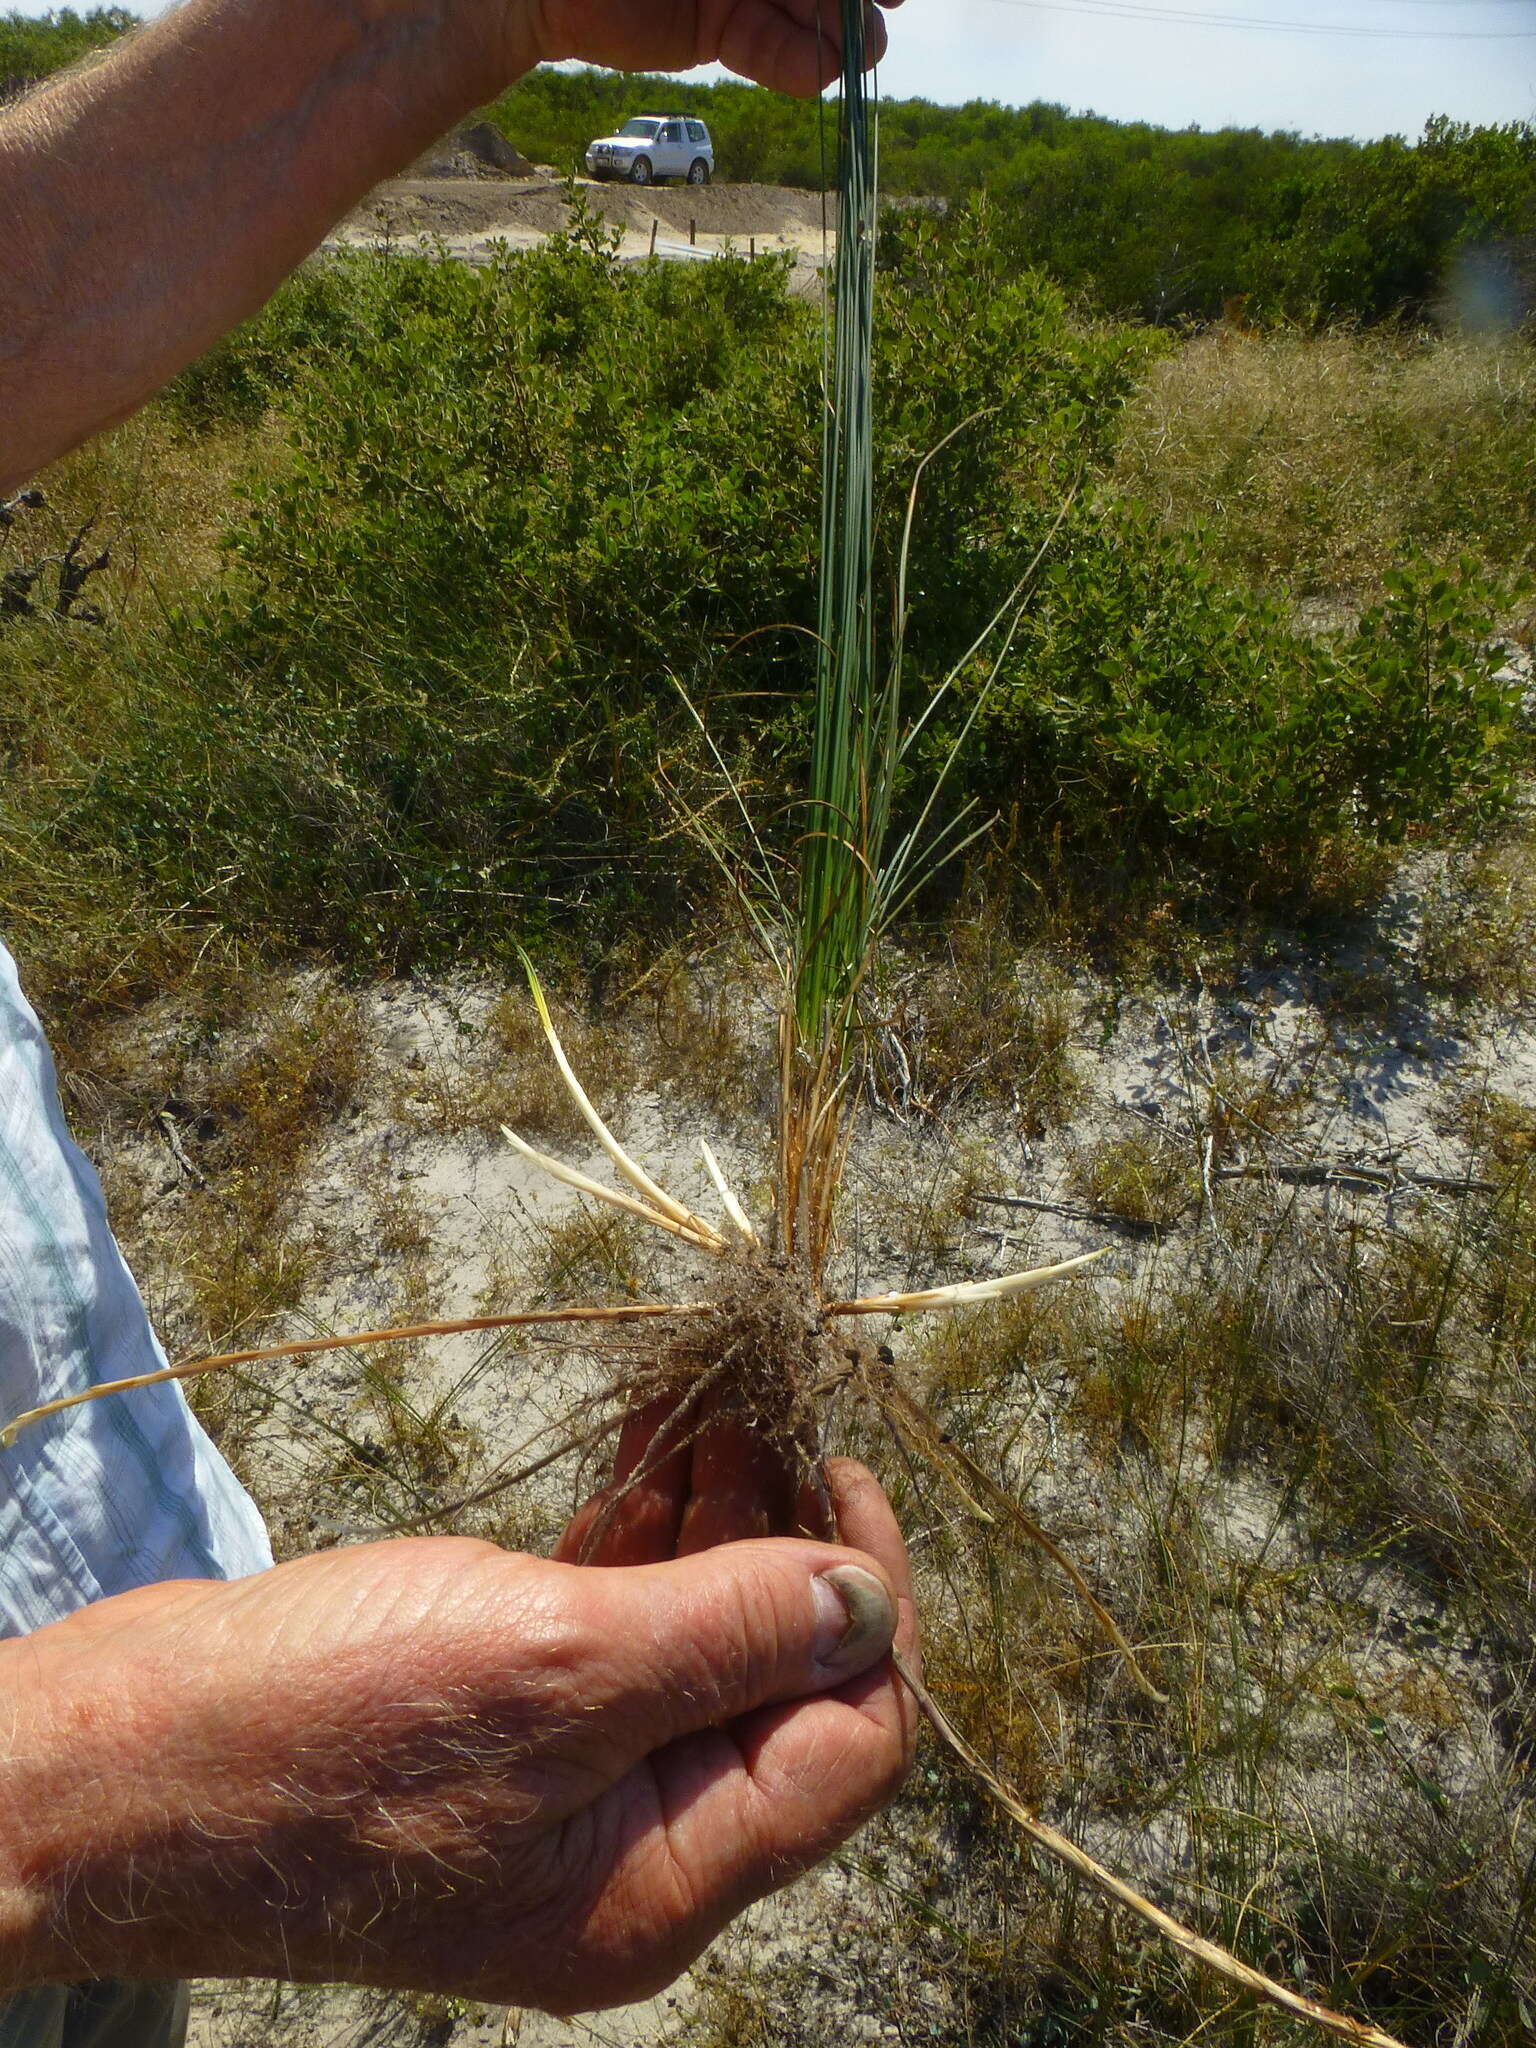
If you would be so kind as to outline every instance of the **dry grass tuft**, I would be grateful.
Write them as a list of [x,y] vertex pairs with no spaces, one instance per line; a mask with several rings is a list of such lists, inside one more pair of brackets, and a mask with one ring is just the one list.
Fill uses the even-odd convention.
[[1034,1139],[1063,1118],[1080,1093],[1069,1050],[1074,1015],[1069,993],[1039,956],[1024,954],[995,906],[959,917],[944,931],[942,948],[929,956],[885,969],[866,998],[866,1085],[874,1101],[898,1117],[945,1117],[967,1106],[1000,1107],[1020,1134]]
[[522,1267],[506,1298],[521,1303],[524,1297],[540,1303],[602,1302],[614,1299],[637,1298],[650,1290],[656,1262],[651,1232],[636,1220],[608,1209],[582,1206],[557,1221],[540,1226],[536,1251],[530,1268]]
[[1201,1195],[1199,1169],[1188,1145],[1154,1128],[1139,1125],[1134,1130],[1106,1138],[1093,1147],[1078,1152],[1071,1164],[1069,1186],[1098,1215],[1152,1230],[1172,1227]]
[[1529,1001],[1536,984],[1536,840],[1528,829],[1479,844],[1452,849],[1443,876],[1427,897],[1417,951],[1417,967],[1427,988],[1462,1002],[1490,1002],[1512,1009]]
[[[552,1142],[583,1141],[587,1131],[551,1061],[537,1013],[525,987],[514,984],[495,996],[479,1031],[436,1045],[391,1076],[394,1112],[408,1128],[449,1137],[472,1135],[495,1141],[503,1125]],[[591,1077],[593,1098],[605,1115],[614,1111],[632,1087],[636,1069],[630,1035],[616,1019],[597,1024],[582,1008],[554,1004],[560,1035],[578,1069]]]
[[669,951],[644,978],[644,992],[634,1007],[646,1019],[640,1067],[647,1085],[725,1123],[768,1120],[775,1100],[778,987],[757,956],[722,945],[705,954]]
[[[1001,1526],[962,1512],[909,1465],[890,1473],[923,1576],[934,1690],[971,1741],[1037,1797],[1049,1818],[1253,1964],[1326,2001],[1360,2010],[1409,2041],[1523,2042],[1536,1996],[1536,1899],[1520,1791],[1532,1732],[1530,1555],[1536,1544],[1536,1474],[1527,1427],[1536,1278],[1526,1152],[1518,1139],[1500,1196],[1479,1206],[1421,1204],[1395,1228],[1379,1229],[1380,1204],[1304,1205],[1270,1190],[1222,1213],[1231,1250],[1182,1232],[1121,1287],[1028,1300],[923,1332],[923,1392],[945,1430],[1013,1483],[1079,1555],[1136,1641],[1153,1645],[1171,1704],[1155,1709],[1126,1687],[1070,1603]],[[1022,1863],[1010,1838],[942,1764],[886,1835],[903,1884],[885,1889],[884,1950],[924,1949],[923,1980],[945,1989],[943,2042],[1189,2039],[1271,2044],[1290,2038],[1285,2021],[1237,2010],[1055,1874]],[[1492,1114],[1486,1161],[1507,1145],[1508,1119]],[[907,1853],[936,1823],[945,1852]]]
[[[318,1282],[329,1252],[324,1235],[305,1215],[306,1171],[314,1150],[362,1093],[371,1071],[372,1050],[362,1009],[352,996],[320,980],[301,983],[244,979],[224,988],[217,1008],[187,1011],[146,1042],[142,1033],[98,1038],[87,1082],[76,1086],[77,1101],[97,1103],[106,1124],[140,1133],[137,1200],[114,1208],[152,1299],[175,1277],[174,1309],[158,1317],[169,1340],[186,1347],[216,1349],[255,1333],[301,1301]],[[182,1195],[169,1227],[157,1218],[150,1176]],[[137,1231],[125,1228],[129,1213],[137,1215]],[[125,1192],[120,1174],[112,1193]]]
[[260,474],[282,458],[275,435],[245,432],[210,435],[188,446],[153,408],[61,461],[38,480],[48,502],[0,536],[0,575],[58,559],[72,537],[89,524],[90,547],[110,551],[108,568],[90,578],[85,595],[102,620],[0,617],[0,756],[8,770],[0,808],[0,924],[22,965],[29,994],[47,1023],[62,1073],[90,1063],[98,1027],[144,1001],[212,979],[236,954],[217,922],[222,894],[237,878],[223,875],[196,903],[168,900],[135,872],[135,846],[115,843],[99,827],[83,841],[71,828],[72,813],[122,736],[142,720],[161,683],[129,657],[129,648],[213,578],[238,479]]
[[1536,479],[1536,361],[1527,345],[1339,332],[1201,336],[1155,364],[1129,413],[1118,460],[1118,486],[1156,506],[1171,527],[1207,526],[1212,553],[1244,579],[1284,584],[1300,597],[1371,598],[1403,552],[1418,549],[1447,562],[1471,551],[1490,567],[1526,568],[1534,558],[1529,510]]

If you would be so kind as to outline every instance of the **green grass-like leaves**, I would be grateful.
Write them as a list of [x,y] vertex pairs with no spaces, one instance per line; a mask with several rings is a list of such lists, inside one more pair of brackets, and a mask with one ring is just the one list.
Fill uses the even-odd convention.
[[874,472],[873,351],[876,196],[875,117],[865,72],[864,18],[858,0],[845,0],[835,303],[824,445],[818,659],[806,829],[802,843],[796,925],[794,1016],[802,1048],[817,1055],[829,1041],[840,1044],[851,1022],[851,1005],[869,953],[878,890],[877,877],[890,808],[897,703],[894,681],[878,685],[873,617]]

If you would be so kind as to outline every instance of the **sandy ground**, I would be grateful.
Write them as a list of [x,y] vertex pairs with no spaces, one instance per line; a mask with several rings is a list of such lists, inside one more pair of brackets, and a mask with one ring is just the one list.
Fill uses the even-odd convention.
[[[847,1284],[860,1290],[1014,1268],[1109,1245],[1090,1285],[1130,1305],[1137,1284],[1175,1284],[1202,1233],[1224,1230],[1222,1195],[1153,1242],[1084,1215],[1073,1164],[1104,1141],[1150,1127],[1196,1149],[1217,1092],[1306,1076],[1305,1111],[1283,1136],[1243,1146],[1254,1162],[1330,1162],[1375,1169],[1385,1185],[1298,1186],[1295,1202],[1349,1230],[1459,1201],[1411,1178],[1465,1174],[1468,1157],[1457,1106],[1486,1089],[1536,1107],[1536,1013],[1466,1013],[1423,1001],[1356,1016],[1339,990],[1412,934],[1439,882],[1434,859],[1410,863],[1358,957],[1324,960],[1281,944],[1234,987],[1120,991],[1083,971],[1060,986],[1078,1092],[1064,1121],[1031,1138],[995,1107],[936,1119],[892,1101],[865,1116],[848,1177]],[[580,1199],[531,1170],[495,1136],[495,1107],[483,1098],[498,989],[467,979],[379,986],[358,996],[375,1061],[364,1094],[320,1136],[302,1199],[334,1255],[290,1327],[293,1335],[378,1325],[422,1302],[444,1318],[552,1299],[551,1253],[567,1254]],[[792,2005],[815,1986],[818,2043],[944,2038],[946,1988],[883,1893],[845,1864],[804,1882],[754,1915],[668,1995],[585,2024],[353,1991],[248,1985],[199,1987],[192,2048],[496,2048],[626,2048],[681,2041],[717,1973],[740,1969]],[[270,1407],[251,1417],[239,1454],[286,1553],[380,1534],[380,1492],[360,1469],[337,1469],[336,1431],[391,1455],[358,1353],[273,1372]],[[415,1411],[443,1418],[477,1476],[497,1469],[580,1398],[596,1368],[554,1345],[461,1339],[410,1351],[403,1366]],[[652,1067],[626,1093],[621,1135],[662,1182],[714,1215],[696,1144],[707,1136],[750,1209],[760,1209],[770,1160],[766,1121],[771,1017],[764,990],[736,1054],[749,1080],[729,1101],[701,1102],[697,1076],[673,1086]],[[1002,1468],[1041,1519],[1076,1547],[1113,1602],[1118,1581],[1113,1532],[1129,1511],[1113,1465],[1086,1466],[1071,1426],[1068,1360],[1059,1381],[1018,1388],[1019,1420]],[[1403,1650],[1390,1626],[1418,1597],[1385,1563],[1312,1565],[1318,1589],[1296,1608],[1296,1643],[1343,1657],[1360,1679],[1387,1689],[1423,1677],[1423,1652]],[[1290,1511],[1261,1462],[1237,1471],[1192,1452],[1185,1473],[1213,1566],[1302,1555]],[[176,1243],[192,1189],[156,1131],[123,1132],[104,1162],[118,1192],[134,1184],[143,1203],[136,1255],[168,1334],[177,1338],[175,1276],[152,1248]],[[1475,1642],[1448,1646],[1438,1680],[1463,1704],[1434,1766],[1449,1783],[1472,1785],[1493,1771],[1480,1704],[1490,1678]],[[464,1526],[541,1548],[585,1487],[570,1460]],[[929,1254],[919,1210],[962,1155],[981,1184],[1037,1206],[979,1212],[948,1253]],[[1176,1870],[1184,1850],[1176,1828],[1073,1809],[1077,1833],[1125,1868]],[[912,1819],[880,1823],[879,1853],[964,1896],[964,1856],[938,1838],[918,1841]],[[699,1277],[664,1244],[635,1248],[635,1292],[688,1299]],[[1339,1793],[1336,1733],[1320,1723],[1293,1732],[1320,1809]],[[600,1179],[610,1175],[596,1148],[578,1136],[548,1147]],[[907,1017],[906,1057],[921,1063],[921,1021]],[[463,1488],[461,1469],[441,1483],[445,1496]]]
[[[623,234],[617,253],[622,260],[639,260],[653,253],[668,261],[708,260],[722,253],[789,252],[810,280],[818,273],[835,240],[830,225],[824,228],[821,196],[793,188],[718,183],[701,189],[672,184],[641,189],[622,184],[584,181],[581,188],[588,203]],[[482,263],[497,242],[515,248],[532,247],[566,226],[571,215],[562,184],[546,179],[481,178],[403,178],[381,185],[327,240],[326,249],[377,247],[382,241],[410,251],[437,245],[459,260]]]

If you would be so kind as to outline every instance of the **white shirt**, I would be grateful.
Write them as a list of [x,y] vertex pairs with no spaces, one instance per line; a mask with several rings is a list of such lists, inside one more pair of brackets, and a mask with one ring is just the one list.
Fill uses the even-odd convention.
[[[0,1451],[0,1637],[23,1634],[105,1595],[172,1578],[235,1578],[266,1568],[273,1561],[259,1513],[193,1417],[178,1384],[170,1383],[86,1404],[25,1431],[9,1451]],[[11,956],[0,944],[0,1421],[96,1383],[156,1370],[166,1363],[136,1287],[111,1234],[97,1174],[67,1133],[49,1052],[38,1019],[22,995]]]

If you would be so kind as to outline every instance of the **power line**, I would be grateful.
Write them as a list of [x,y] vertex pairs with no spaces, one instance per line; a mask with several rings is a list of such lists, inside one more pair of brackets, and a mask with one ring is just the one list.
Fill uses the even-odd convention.
[[1311,35],[1391,40],[1536,40],[1536,29],[1511,31],[1390,28],[1289,21],[1278,18],[1216,13],[1136,4],[1136,0],[988,0],[988,4],[1116,19],[1242,29],[1296,35]]

